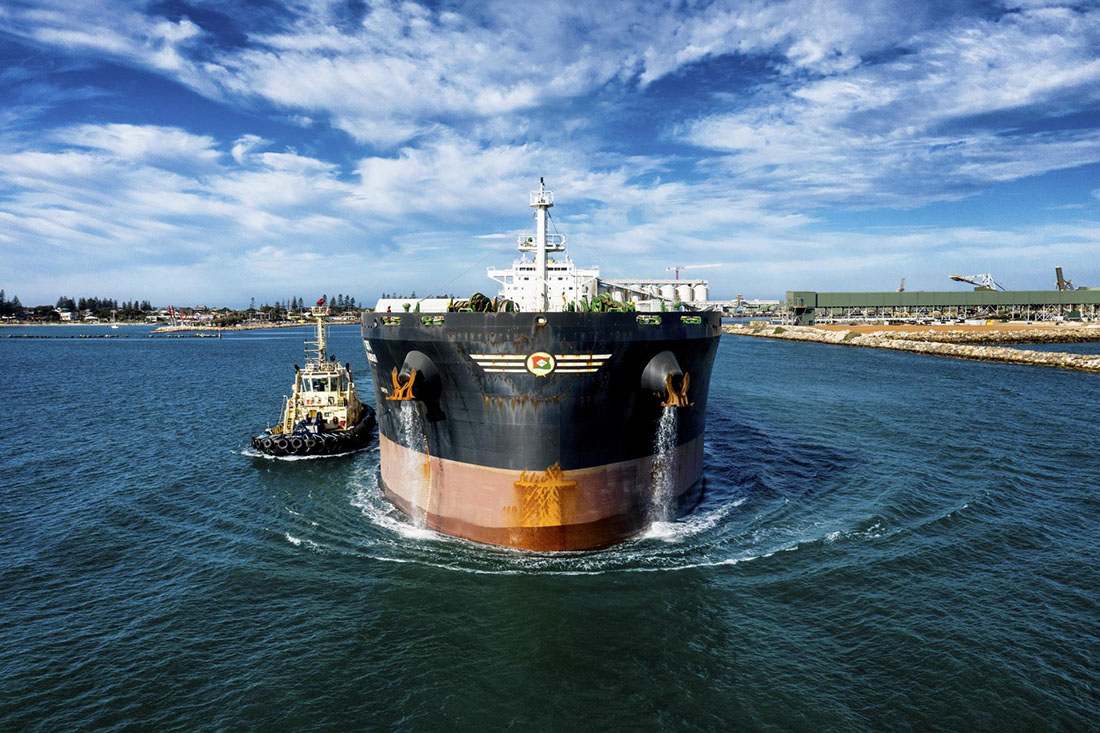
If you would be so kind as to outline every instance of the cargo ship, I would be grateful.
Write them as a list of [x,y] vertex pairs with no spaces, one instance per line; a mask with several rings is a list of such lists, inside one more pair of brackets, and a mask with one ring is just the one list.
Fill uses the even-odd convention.
[[446,312],[365,312],[361,330],[373,379],[379,432],[381,488],[388,499],[421,526],[482,543],[540,551],[584,550],[607,546],[639,534],[655,520],[668,520],[690,509],[702,495],[705,416],[712,366],[720,334],[720,314],[682,310],[684,306],[627,289],[621,302],[610,297],[597,268],[577,268],[565,252],[565,236],[547,232],[554,196],[541,182],[529,198],[535,213],[535,233],[518,237],[520,256],[509,269],[488,269],[488,275],[502,285],[498,298],[452,303]]

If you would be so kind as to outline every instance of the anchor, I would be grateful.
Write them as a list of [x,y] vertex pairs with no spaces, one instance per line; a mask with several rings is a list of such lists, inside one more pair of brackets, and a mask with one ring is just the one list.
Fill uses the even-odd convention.
[[694,403],[689,402],[688,393],[690,382],[690,374],[684,373],[678,389],[674,384],[675,375],[670,372],[665,375],[665,385],[666,399],[660,403],[662,407],[681,407],[690,406]]
[[385,397],[389,401],[411,401],[415,399],[412,390],[417,373],[415,368],[411,369],[407,380],[403,385],[399,381],[399,370],[395,367],[392,371],[391,375],[393,386],[393,395]]
[[688,393],[690,384],[690,376],[682,370],[674,354],[666,350],[654,356],[647,364],[642,373],[640,384],[643,389],[655,395],[661,402],[661,407],[688,407],[694,404],[689,401]]

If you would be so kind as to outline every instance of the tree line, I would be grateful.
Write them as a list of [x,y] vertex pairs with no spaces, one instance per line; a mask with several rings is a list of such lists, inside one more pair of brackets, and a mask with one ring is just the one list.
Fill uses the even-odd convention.
[[[343,312],[349,310],[353,310],[361,307],[356,304],[356,299],[350,295],[338,294],[331,299],[331,301],[326,294],[321,297],[325,300],[326,305],[334,312]],[[313,305],[312,303],[307,304],[300,297],[293,297],[285,304],[276,303],[276,306],[291,312],[298,312]]]
[[[45,305],[24,307],[17,296],[8,301],[4,290],[0,289],[0,317],[29,318],[35,320],[60,321],[57,311],[70,311],[76,316],[90,314],[102,320],[116,320],[123,321],[144,320],[147,315],[157,309],[147,300],[119,301],[110,298],[92,297],[81,297],[77,299],[67,296],[59,297],[54,306]],[[218,321],[230,319],[239,322],[260,312],[270,320],[284,320],[293,315],[300,315],[314,305],[296,296],[284,301],[276,301],[274,305],[264,304],[257,308],[253,297],[247,310],[213,309],[224,312]],[[352,296],[339,293],[330,300],[327,295],[323,296],[331,312],[343,313],[360,309],[362,305]],[[177,310],[191,312],[192,308],[184,307]]]
[[10,302],[6,299],[4,290],[0,289],[0,317],[5,316],[10,316],[21,317],[24,311],[24,308],[15,294]]
[[55,304],[56,309],[82,313],[88,312],[100,319],[107,319],[113,316],[119,320],[135,320],[144,318],[146,314],[154,310],[149,300],[139,301],[125,301],[120,305],[118,301],[113,299],[94,297],[82,297],[75,301],[72,297],[61,296]]

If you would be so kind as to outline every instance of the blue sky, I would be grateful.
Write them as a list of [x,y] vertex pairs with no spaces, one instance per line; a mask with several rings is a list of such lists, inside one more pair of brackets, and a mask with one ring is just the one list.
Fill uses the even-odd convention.
[[526,196],[542,175],[556,194],[555,220],[578,264],[599,265],[606,276],[664,276],[669,265],[723,264],[697,273],[710,279],[714,296],[780,297],[788,289],[842,290],[909,289],[955,289],[947,275],[990,272],[1011,288],[1051,288],[1056,264],[1075,282],[1100,286],[1100,4],[1011,1],[996,3],[815,0],[782,2],[326,2],[6,0],[0,10],[0,286],[27,304],[52,302],[61,295],[236,305],[341,292],[371,303],[381,293],[491,290],[484,267],[507,264],[530,217]]

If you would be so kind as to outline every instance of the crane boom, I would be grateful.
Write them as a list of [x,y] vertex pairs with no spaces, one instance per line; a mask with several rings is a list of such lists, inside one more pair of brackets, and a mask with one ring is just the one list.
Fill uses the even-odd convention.
[[675,271],[675,279],[678,280],[680,271],[692,269],[701,269],[719,267],[723,266],[722,262],[717,264],[708,264],[698,265],[678,266],[666,267],[666,271]]
[[1007,290],[1007,288],[993,277],[990,273],[983,273],[981,274],[965,276],[955,275],[950,275],[950,279],[954,281],[968,283],[980,288],[991,290]]
[[1063,276],[1062,266],[1056,266],[1055,268],[1057,289],[1060,291],[1073,291],[1075,288],[1071,280],[1065,280]]

